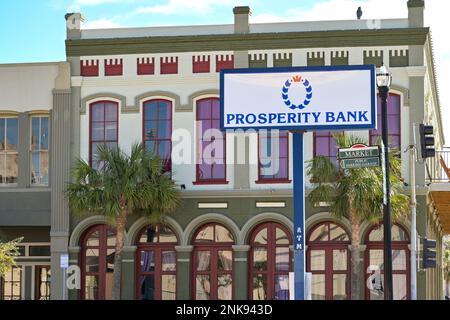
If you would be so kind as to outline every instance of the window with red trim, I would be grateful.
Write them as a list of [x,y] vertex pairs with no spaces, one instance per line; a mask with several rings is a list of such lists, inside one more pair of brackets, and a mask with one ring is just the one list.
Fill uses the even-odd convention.
[[[371,287],[366,286],[365,294],[366,299],[375,300],[384,300],[384,270],[383,266],[384,256],[384,229],[382,224],[372,227],[366,237],[365,265],[366,275],[365,280]],[[393,296],[394,300],[406,300],[410,299],[410,253],[409,246],[410,242],[408,234],[404,228],[397,224],[393,224],[391,228],[392,250]]]
[[143,137],[144,145],[147,151],[152,152],[159,157],[164,163],[164,167],[165,171],[171,171],[172,131],[172,102],[165,100],[150,100],[143,103]]
[[292,269],[292,255],[289,247],[292,243],[292,238],[289,231],[283,226],[277,223],[269,222],[260,225],[255,228],[250,237],[249,265],[249,298],[252,300],[289,300],[289,273]]
[[220,129],[220,106],[218,98],[208,98],[197,101],[196,117],[197,121],[197,158],[196,183],[204,183],[208,184],[219,183],[226,183],[226,140],[225,135]]
[[348,234],[343,227],[336,223],[330,222],[324,222],[315,226],[309,233],[307,240],[307,256],[306,265],[307,271],[312,273],[312,280],[311,287],[313,300],[341,300],[350,299],[350,276],[351,272],[350,263],[351,256],[348,247],[350,243],[350,239]]
[[90,300],[110,300],[112,297],[112,279],[114,267],[115,245],[116,239],[114,230],[109,225],[96,225],[85,232],[81,242],[80,262],[81,274],[81,299]]
[[332,136],[338,132],[322,131],[318,131],[314,132],[313,139],[314,156],[321,156],[328,157],[332,163],[337,163],[337,159],[338,147],[335,138]]
[[170,227],[163,225],[149,225],[142,229],[137,239],[136,266],[136,298],[140,300],[176,300],[176,276],[177,256],[175,248],[178,242],[177,237]]
[[[401,148],[401,131],[400,108],[400,95],[390,93],[387,102],[388,131],[388,141],[389,147],[394,148]],[[382,124],[381,109],[381,100],[378,95],[377,102],[377,129],[369,131],[370,137],[370,145],[375,145],[379,137],[381,139]]]
[[233,234],[224,226],[216,223],[212,223],[201,226],[194,235],[193,240],[194,249],[192,255],[192,298],[196,300],[231,300],[233,297],[233,253],[232,246],[235,242]]
[[289,182],[289,133],[285,131],[277,132],[273,131],[260,131],[258,134],[258,179],[257,183],[266,183]]
[[110,101],[101,101],[90,104],[90,155],[89,159],[92,167],[97,169],[101,167],[100,163],[97,160],[97,148],[101,145],[105,145],[111,148],[117,147],[118,143],[118,103]]

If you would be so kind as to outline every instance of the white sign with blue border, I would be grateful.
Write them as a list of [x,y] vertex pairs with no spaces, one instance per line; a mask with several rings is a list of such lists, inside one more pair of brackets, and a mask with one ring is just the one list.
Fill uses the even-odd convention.
[[248,129],[273,129],[293,131],[293,181],[294,259],[294,294],[296,300],[304,300],[307,296],[305,277],[305,205],[304,131],[333,130],[359,130],[376,129],[376,106],[375,65],[354,65],[350,66],[302,67],[253,69],[244,69],[222,70],[220,77],[221,130]]
[[306,130],[337,130],[374,129],[376,125],[376,100],[375,69],[373,65],[302,67],[251,69],[238,69],[222,70],[221,75],[221,100],[222,116],[221,121],[222,129],[263,129]]

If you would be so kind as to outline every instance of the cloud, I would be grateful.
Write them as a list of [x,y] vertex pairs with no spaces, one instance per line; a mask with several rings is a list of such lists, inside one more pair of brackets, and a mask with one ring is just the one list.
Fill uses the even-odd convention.
[[105,19],[97,19],[99,20],[94,20],[89,22],[83,23],[82,29],[100,29],[119,28],[124,27],[124,26],[115,22],[111,20]]

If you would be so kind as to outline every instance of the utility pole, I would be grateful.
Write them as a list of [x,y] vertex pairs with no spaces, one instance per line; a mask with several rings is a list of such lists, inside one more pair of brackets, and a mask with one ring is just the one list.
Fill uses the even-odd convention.
[[410,198],[411,220],[411,231],[410,244],[411,250],[410,257],[411,279],[411,300],[417,300],[417,243],[416,212],[416,186],[415,171],[416,153],[415,124],[413,124],[413,144],[408,147],[409,151],[410,169],[410,185],[411,193]]

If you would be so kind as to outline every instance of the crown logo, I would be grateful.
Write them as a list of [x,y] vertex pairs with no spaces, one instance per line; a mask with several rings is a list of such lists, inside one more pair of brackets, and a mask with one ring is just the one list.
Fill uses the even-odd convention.
[[302,79],[302,77],[298,75],[292,77],[294,83],[295,82],[300,82]]

